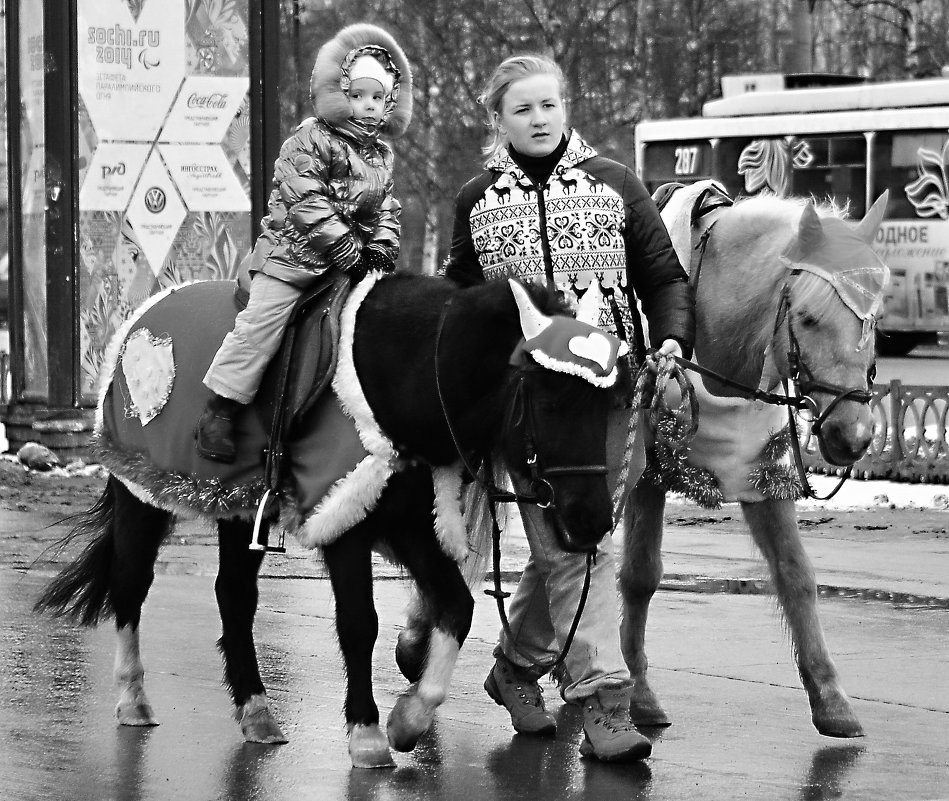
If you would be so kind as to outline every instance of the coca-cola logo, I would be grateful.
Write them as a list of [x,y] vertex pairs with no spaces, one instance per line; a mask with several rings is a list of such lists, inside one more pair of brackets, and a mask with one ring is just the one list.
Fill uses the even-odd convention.
[[227,107],[227,93],[216,92],[208,94],[200,94],[196,92],[190,95],[187,102],[188,108],[223,109]]

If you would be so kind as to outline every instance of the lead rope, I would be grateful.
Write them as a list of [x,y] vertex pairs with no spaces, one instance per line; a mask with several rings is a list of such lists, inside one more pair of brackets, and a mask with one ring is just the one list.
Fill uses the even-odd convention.
[[[685,446],[693,439],[698,427],[698,404],[693,387],[677,357],[659,356],[656,374],[645,362],[638,372],[631,401],[631,412],[626,441],[617,481],[612,498],[614,526],[619,526],[628,496],[626,485],[628,480],[634,445],[640,424],[641,412],[645,412],[656,437],[671,445]],[[679,417],[689,414],[690,425],[679,441],[673,443],[663,434],[657,423],[659,418],[667,413]],[[669,408],[665,400],[666,389],[670,380],[674,381],[679,389],[682,398],[676,411]],[[644,400],[654,382],[654,386],[647,410]]]

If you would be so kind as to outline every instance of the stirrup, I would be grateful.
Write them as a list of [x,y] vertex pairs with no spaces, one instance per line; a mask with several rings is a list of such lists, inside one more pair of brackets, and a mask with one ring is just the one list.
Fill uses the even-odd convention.
[[276,496],[271,497],[272,489],[267,489],[262,496],[257,509],[251,541],[249,545],[249,550],[256,551],[263,551],[269,553],[286,553],[286,549],[284,546],[284,535],[281,530],[278,546],[273,546],[266,544],[260,542],[261,528],[268,504],[269,500],[276,500]]

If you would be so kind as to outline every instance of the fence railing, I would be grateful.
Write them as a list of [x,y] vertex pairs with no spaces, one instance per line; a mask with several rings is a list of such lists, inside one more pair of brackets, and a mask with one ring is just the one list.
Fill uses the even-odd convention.
[[[949,483],[949,438],[947,434],[947,414],[949,410],[949,386],[905,385],[896,379],[888,384],[874,385],[871,406],[874,434],[866,455],[854,465],[853,478],[881,479],[919,483]],[[821,458],[815,439],[805,425],[802,433],[806,465],[813,471],[839,475],[843,469],[829,465]]]

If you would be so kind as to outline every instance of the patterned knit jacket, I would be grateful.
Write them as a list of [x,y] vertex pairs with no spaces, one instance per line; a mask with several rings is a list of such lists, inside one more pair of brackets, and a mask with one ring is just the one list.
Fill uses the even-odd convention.
[[[639,300],[648,323],[649,342],[657,348],[667,337],[679,341],[687,358],[691,354],[694,337],[694,306],[690,288],[657,209],[643,185],[627,167],[597,154],[574,130],[563,155],[545,184],[538,188],[504,149],[488,164],[485,172],[468,182],[458,195],[451,248],[444,274],[463,286],[511,276],[532,280],[544,277],[563,291],[582,290],[598,279],[606,299],[600,315],[600,327],[628,338],[643,325],[635,301]],[[624,330],[617,330],[617,312]]]
[[393,154],[387,144],[344,123],[334,126],[316,118],[307,118],[284,143],[275,164],[272,190],[269,200],[269,214],[262,221],[263,230],[254,249],[249,271],[260,271],[294,285],[306,286],[330,267],[326,252],[347,232],[353,232],[359,249],[371,242],[382,247],[394,261],[399,253],[400,204],[392,195]]

